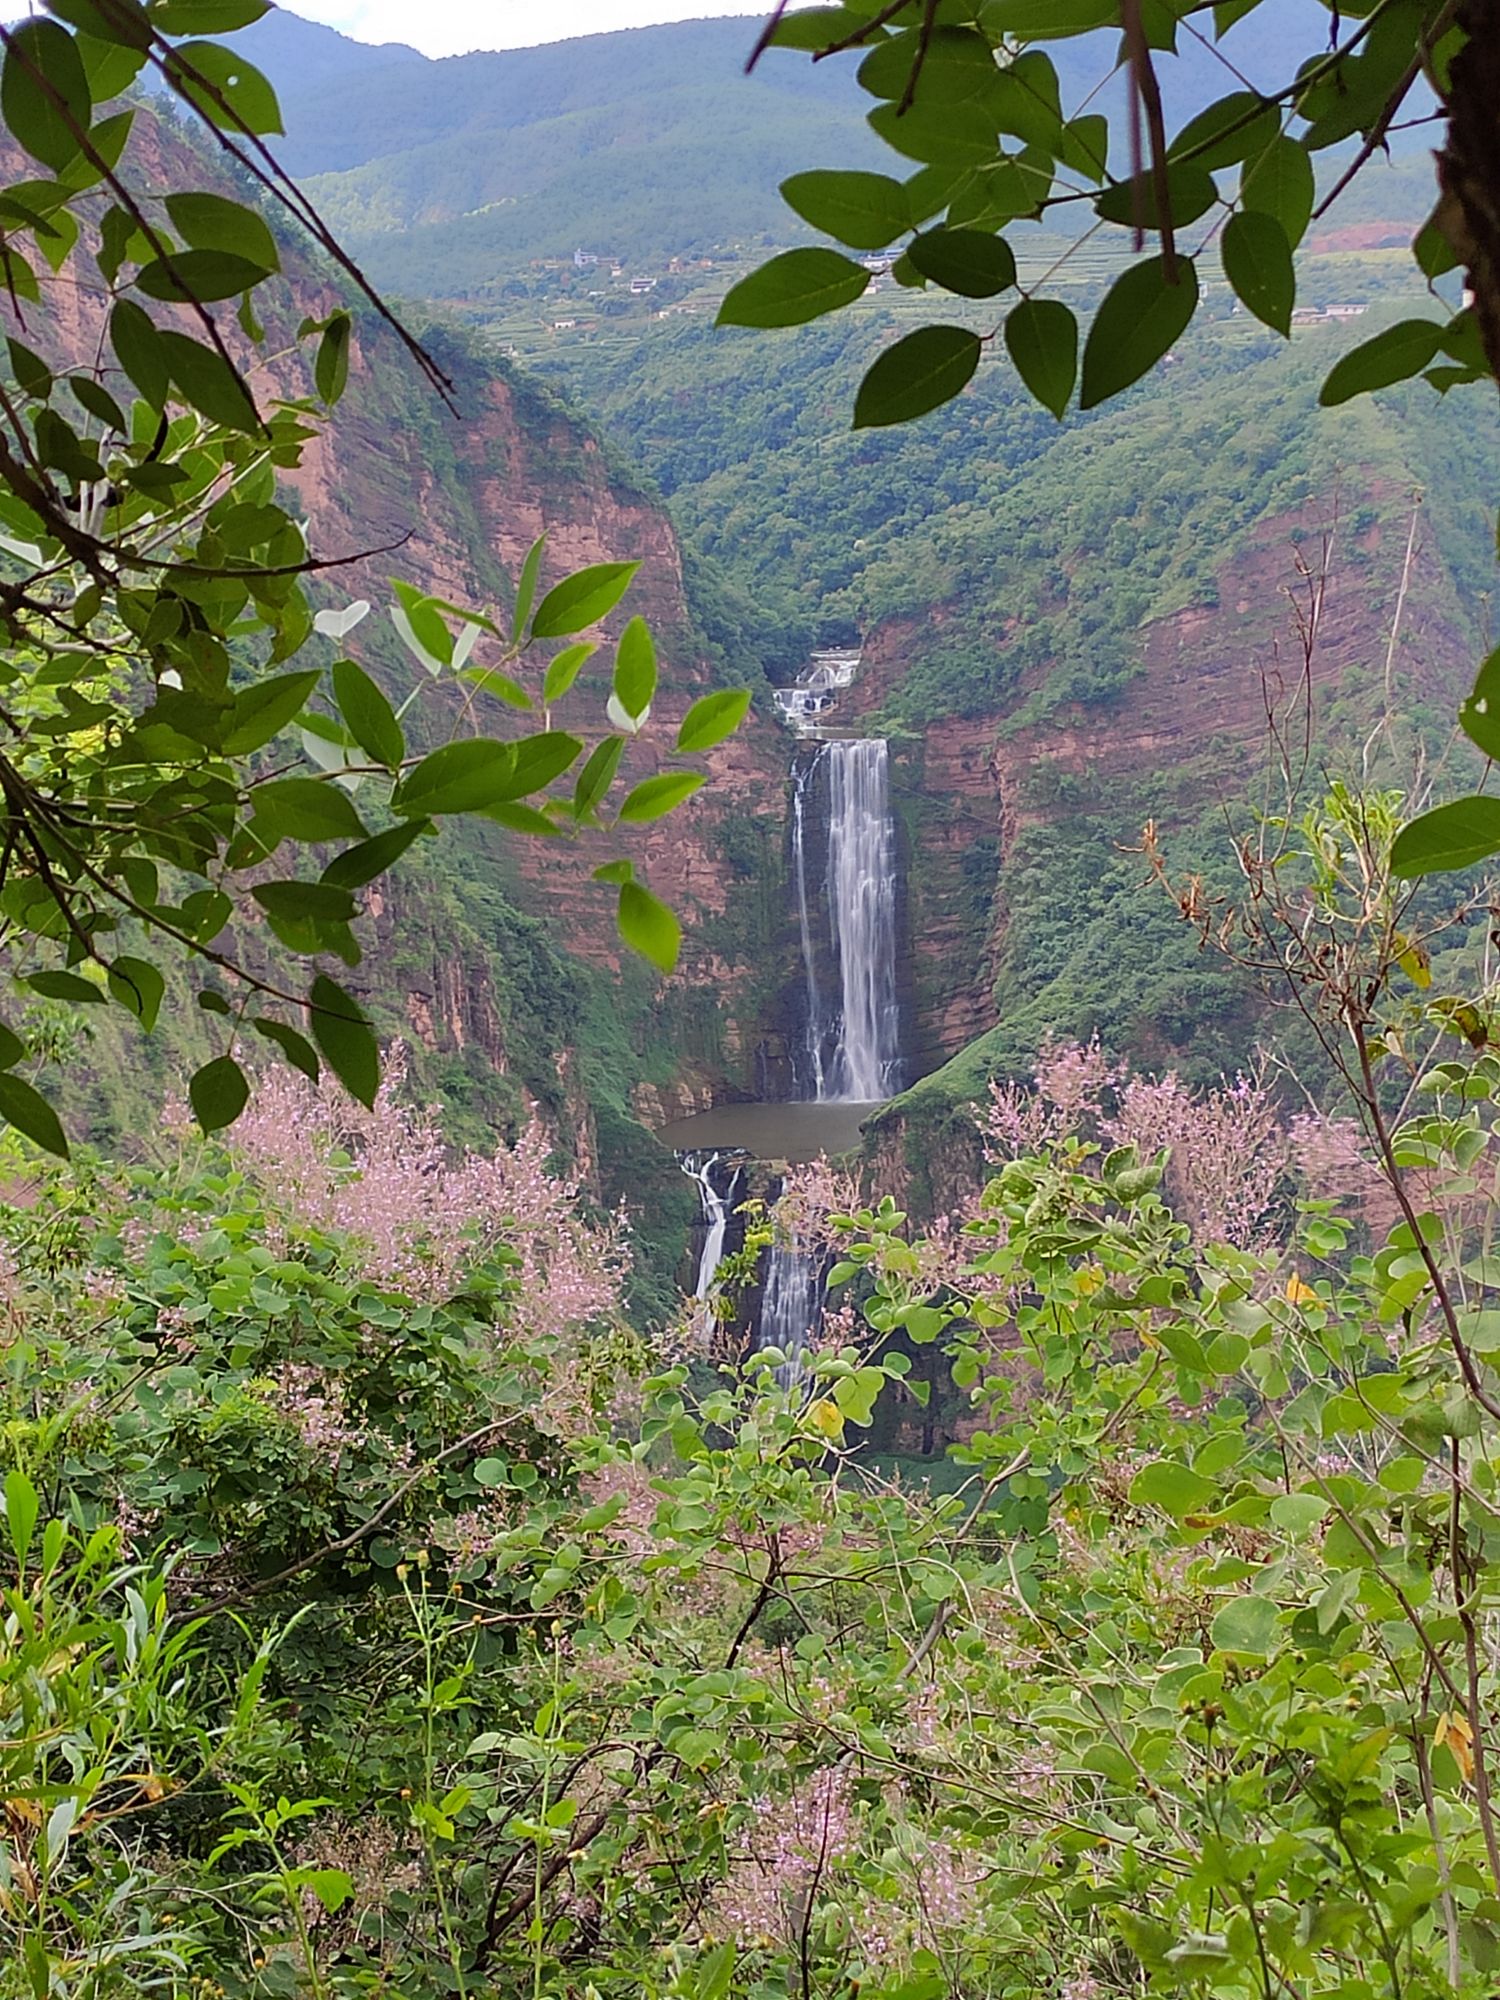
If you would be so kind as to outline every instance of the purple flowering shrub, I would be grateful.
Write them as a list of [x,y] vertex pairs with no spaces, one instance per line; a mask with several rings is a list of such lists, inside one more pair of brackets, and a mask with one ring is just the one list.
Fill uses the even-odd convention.
[[[430,1119],[389,1097],[365,1115],[298,1088],[252,1106],[232,1150],[166,1135],[153,1166],[115,1179],[69,1172],[12,1217],[2,1337],[7,1449],[49,1513],[72,1512],[154,1573],[193,1709],[143,1724],[151,1794],[132,1793],[118,1829],[82,1794],[67,1875],[98,1936],[111,1925],[99,1858],[114,1840],[147,1938],[174,1937],[181,2000],[205,1977],[227,1998],[558,2000],[1100,2000],[1479,1995],[1500,1930],[1500,1860],[1489,1853],[1500,1557],[1493,1557],[1494,1283],[1493,1055],[1435,1064],[1389,1141],[1425,1206],[1380,1236],[1372,1149],[1335,1124],[1295,1124],[1255,1081],[1205,1093],[1125,1075],[1089,1047],[1044,1051],[1031,1088],[998,1091],[982,1111],[995,1158],[955,1213],[926,1228],[824,1164],[794,1178],[778,1224],[828,1254],[829,1308],[794,1369],[769,1354],[707,1359],[684,1325],[648,1342],[620,1323],[621,1222],[589,1213],[527,1134],[486,1162],[451,1160]],[[15,1894],[66,1783],[58,1762],[7,1772],[10,1811],[0,1941],[66,1959],[67,1927]],[[921,1409],[939,1381],[963,1417],[947,1460],[903,1461],[869,1448],[885,1412]],[[158,1955],[101,1992],[163,1991]]]

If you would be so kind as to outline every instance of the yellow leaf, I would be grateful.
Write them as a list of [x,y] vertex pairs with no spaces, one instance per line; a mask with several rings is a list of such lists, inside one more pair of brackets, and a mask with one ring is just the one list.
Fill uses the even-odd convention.
[[1446,1744],[1465,1783],[1472,1783],[1475,1765],[1472,1728],[1467,1718],[1460,1711],[1448,1711],[1439,1715],[1434,1732],[1434,1747],[1439,1748]]
[[811,1404],[806,1412],[806,1419],[813,1429],[829,1439],[837,1439],[843,1437],[844,1419],[836,1404],[829,1399],[821,1399]]
[[1399,937],[1395,941],[1400,967],[1418,988],[1424,990],[1431,986],[1432,980],[1429,954],[1421,943],[1410,943]]
[[1297,1273],[1293,1272],[1288,1279],[1285,1290],[1285,1298],[1294,1305],[1315,1304],[1319,1303],[1319,1297],[1315,1290],[1304,1282]]

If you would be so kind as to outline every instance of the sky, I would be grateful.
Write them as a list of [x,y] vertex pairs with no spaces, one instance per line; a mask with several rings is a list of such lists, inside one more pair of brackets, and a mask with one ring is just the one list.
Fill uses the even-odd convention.
[[291,11],[328,24],[364,42],[404,41],[435,58],[480,49],[519,47],[623,28],[713,16],[770,14],[768,0],[297,0]]

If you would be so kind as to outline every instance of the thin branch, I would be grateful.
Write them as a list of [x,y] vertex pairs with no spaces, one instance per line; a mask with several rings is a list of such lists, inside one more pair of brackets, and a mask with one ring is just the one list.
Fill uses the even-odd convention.
[[1143,25],[1140,0],[1120,0],[1127,56],[1131,70],[1133,199],[1137,250],[1142,246],[1143,183],[1140,156],[1139,117],[1143,108],[1150,146],[1151,177],[1157,212],[1157,226],[1162,248],[1163,275],[1170,286],[1178,283],[1178,263],[1167,171],[1167,144],[1161,95]]

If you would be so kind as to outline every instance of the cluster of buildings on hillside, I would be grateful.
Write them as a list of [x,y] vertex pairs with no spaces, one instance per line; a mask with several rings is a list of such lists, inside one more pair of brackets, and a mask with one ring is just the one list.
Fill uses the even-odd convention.
[[1307,306],[1296,308],[1292,314],[1292,324],[1339,323],[1349,321],[1362,315],[1367,309],[1364,304],[1334,304],[1323,307]]

